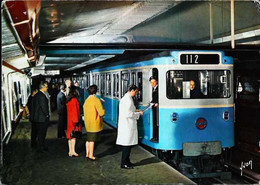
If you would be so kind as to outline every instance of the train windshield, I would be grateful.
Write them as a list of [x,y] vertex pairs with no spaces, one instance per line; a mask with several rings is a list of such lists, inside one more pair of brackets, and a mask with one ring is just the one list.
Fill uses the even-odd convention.
[[168,99],[194,99],[215,98],[227,98],[231,96],[231,72],[228,70],[171,70],[166,73],[166,94]]

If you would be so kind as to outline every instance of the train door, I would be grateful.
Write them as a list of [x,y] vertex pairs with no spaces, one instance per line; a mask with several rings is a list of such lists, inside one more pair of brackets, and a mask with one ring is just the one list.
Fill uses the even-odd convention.
[[143,78],[142,73],[143,72],[139,71],[137,73],[137,78],[136,85],[138,86],[139,90],[138,94],[137,95],[138,102],[142,102],[143,100]]
[[130,85],[135,85],[137,86],[139,90],[137,95],[133,98],[134,100],[135,106],[138,108],[140,102],[142,102],[142,72],[140,71],[131,71],[130,76]]
[[114,126],[116,126],[118,119],[118,108],[119,102],[120,90],[120,86],[119,82],[120,78],[120,73],[118,72],[112,74],[113,78],[112,83],[113,83],[112,90],[113,94],[112,92],[112,124],[113,122]]
[[150,72],[151,76],[149,80],[151,85],[151,102],[154,103],[150,117],[151,122],[150,125],[150,132],[152,137],[150,140],[150,141],[155,142],[159,142],[159,104],[158,100],[159,94],[159,85],[158,76],[159,78],[158,69],[156,68],[152,68],[152,69]]

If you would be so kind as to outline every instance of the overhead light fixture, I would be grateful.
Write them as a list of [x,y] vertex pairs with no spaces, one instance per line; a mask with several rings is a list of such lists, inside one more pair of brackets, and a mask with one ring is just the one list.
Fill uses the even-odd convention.
[[96,57],[82,63],[67,69],[64,71],[69,71],[84,67],[88,65],[100,62],[106,60],[110,58],[112,58],[116,55],[101,55],[97,57]]
[[39,59],[36,65],[37,66],[42,66],[44,64],[46,57],[46,55],[40,55]]

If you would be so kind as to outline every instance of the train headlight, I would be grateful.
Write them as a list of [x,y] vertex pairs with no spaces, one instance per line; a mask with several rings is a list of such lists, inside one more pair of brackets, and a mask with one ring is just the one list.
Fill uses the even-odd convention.
[[229,119],[229,113],[230,112],[227,111],[223,112],[223,119],[226,121],[230,120]]
[[178,119],[178,113],[174,113],[176,112],[172,113],[171,118],[172,118],[172,122],[176,122]]

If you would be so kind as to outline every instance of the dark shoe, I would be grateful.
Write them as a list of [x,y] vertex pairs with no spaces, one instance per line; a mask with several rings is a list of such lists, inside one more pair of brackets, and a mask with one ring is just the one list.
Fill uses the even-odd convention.
[[128,165],[134,167],[136,165],[133,163],[129,162]]
[[149,141],[156,143],[158,143],[158,138],[153,138]]
[[121,168],[126,169],[133,169],[133,166],[127,165],[121,165]]

